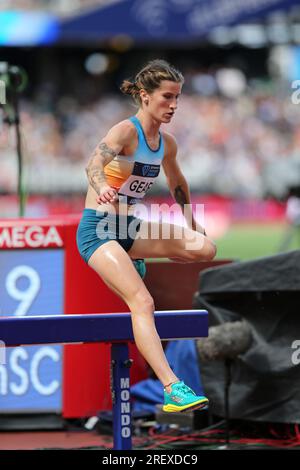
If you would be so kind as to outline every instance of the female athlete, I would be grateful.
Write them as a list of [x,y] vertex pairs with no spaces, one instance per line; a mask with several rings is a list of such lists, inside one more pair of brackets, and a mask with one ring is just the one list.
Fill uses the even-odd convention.
[[[207,237],[204,229],[197,223],[192,214],[189,187],[176,159],[177,149],[176,141],[172,135],[160,130],[161,124],[166,124],[170,122],[176,110],[184,79],[180,72],[163,60],[153,60],[140,70],[133,81],[125,80],[120,88],[122,92],[132,96],[138,106],[138,113],[112,127],[96,148],[88,163],[86,170],[89,184],[84,212],[77,231],[77,243],[80,254],[92,269],[96,271],[109,288],[124,300],[130,309],[135,342],[138,349],[153,370],[164,387],[164,411],[171,412],[202,408],[208,404],[208,399],[203,396],[197,396],[170,368],[155,326],[154,317],[154,302],[142,279],[143,275],[143,258],[159,258],[166,257],[183,262],[194,262],[214,259],[216,252],[215,244]],[[169,189],[176,202],[180,205],[187,221],[187,227],[182,227],[181,236],[176,231],[177,225],[141,220],[133,214],[137,203],[141,204],[143,198],[157,177],[162,165]]]

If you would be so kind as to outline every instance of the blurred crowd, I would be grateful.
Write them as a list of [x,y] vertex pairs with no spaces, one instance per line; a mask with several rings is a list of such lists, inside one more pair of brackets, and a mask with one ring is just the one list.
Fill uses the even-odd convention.
[[[164,128],[176,137],[178,144],[178,160],[192,190],[241,197],[260,197],[265,195],[268,184],[272,186],[275,193],[281,198],[286,189],[283,184],[285,163],[300,160],[300,105],[293,104],[290,91],[286,86],[270,84],[260,86],[253,84],[234,96],[226,96],[212,86],[204,75],[199,74],[188,80],[178,103],[178,109],[171,123]],[[35,192],[41,191],[52,192],[62,191],[80,192],[86,189],[85,165],[95,146],[113,124],[134,114],[136,109],[131,100],[120,93],[107,93],[91,104],[82,104],[73,96],[60,96],[52,110],[35,102],[23,101],[21,108],[22,135],[24,139],[24,153],[30,189]],[[14,192],[16,187],[16,161],[13,129],[3,125],[0,135],[0,155],[2,170],[0,174],[1,191]],[[162,170],[158,181],[153,190],[167,190]],[[280,171],[267,173],[272,166]],[[296,176],[292,171],[292,178]]]

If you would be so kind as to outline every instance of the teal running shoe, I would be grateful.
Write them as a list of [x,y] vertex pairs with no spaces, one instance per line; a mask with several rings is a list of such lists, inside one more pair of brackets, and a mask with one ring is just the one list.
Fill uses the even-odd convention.
[[177,412],[188,411],[203,408],[207,406],[209,402],[205,396],[198,396],[182,381],[171,384],[171,392],[169,393],[164,389],[164,400],[163,411],[168,412]]
[[145,259],[134,259],[136,260],[132,260],[135,267],[137,271],[141,277],[143,280],[146,274],[146,266],[144,260]]

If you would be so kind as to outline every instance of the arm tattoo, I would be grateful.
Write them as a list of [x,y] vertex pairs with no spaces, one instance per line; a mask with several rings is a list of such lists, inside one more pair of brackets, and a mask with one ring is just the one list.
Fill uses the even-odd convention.
[[185,204],[187,204],[188,200],[186,195],[181,186],[180,185],[175,188],[174,193],[175,199],[176,201],[181,207],[183,209]]
[[[188,203],[188,199],[185,192],[184,191],[180,185],[179,185],[174,189],[174,194],[176,202],[180,205],[183,212],[184,213],[186,203],[187,205]],[[206,233],[204,228],[203,227],[200,231],[197,227],[197,223],[193,216],[192,209],[190,214],[191,220],[191,226],[193,230],[196,230],[202,232],[206,237]]]
[[95,163],[95,158],[100,157],[103,163],[103,167],[117,155],[115,151],[109,147],[108,147],[106,143],[100,143],[96,148],[87,166],[86,171],[88,178],[89,182],[93,188],[99,196],[101,185],[106,182],[105,172],[104,174],[103,168],[99,167],[99,164]]

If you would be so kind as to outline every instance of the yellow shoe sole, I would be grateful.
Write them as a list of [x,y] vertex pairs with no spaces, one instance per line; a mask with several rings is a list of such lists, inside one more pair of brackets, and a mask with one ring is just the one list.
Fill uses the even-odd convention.
[[165,412],[177,412],[190,411],[203,408],[208,405],[209,401],[207,399],[203,399],[196,402],[183,406],[170,404],[162,406],[162,410]]

